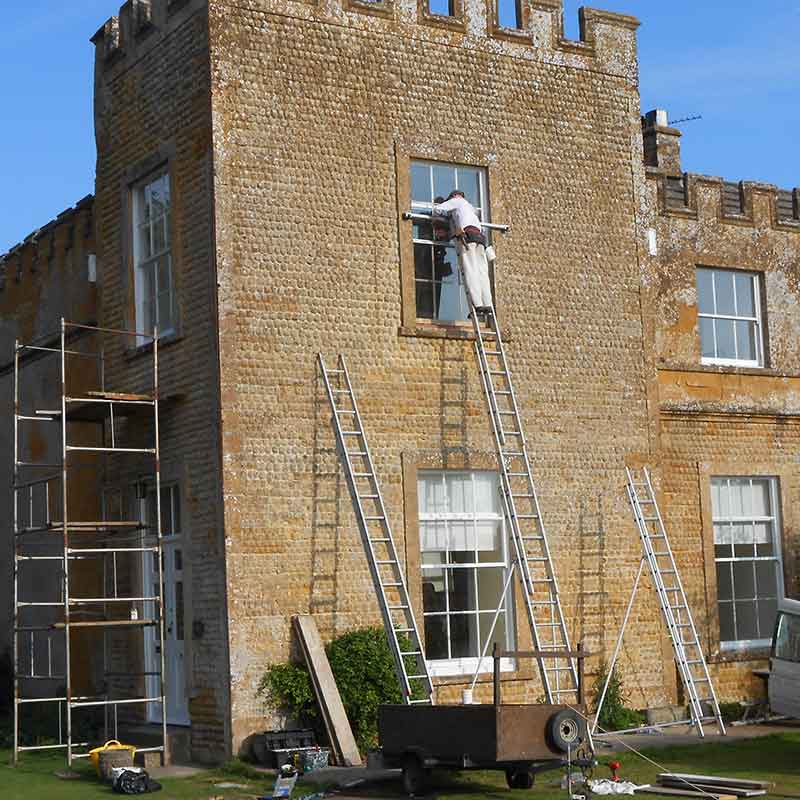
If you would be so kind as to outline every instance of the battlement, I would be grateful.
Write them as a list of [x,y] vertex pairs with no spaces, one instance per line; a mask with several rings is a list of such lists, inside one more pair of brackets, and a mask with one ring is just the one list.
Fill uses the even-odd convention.
[[770,226],[800,232],[800,189],[782,189],[770,184],[747,181],[732,182],[719,177],[682,172],[680,143],[681,131],[669,126],[667,112],[659,108],[647,113],[642,119],[644,161],[649,181],[655,184],[658,211],[662,214],[692,218],[712,216],[732,224],[748,226]]
[[63,211],[54,219],[31,233],[27,237],[0,256],[0,293],[12,294],[15,287],[25,282],[26,275],[35,279],[37,273],[49,274],[54,264],[65,263],[76,248],[85,253],[94,252],[94,195],[87,195],[74,206]]
[[159,39],[158,32],[167,32],[183,22],[187,14],[207,6],[207,0],[128,0],[120,8],[119,14],[107,20],[90,39],[96,48],[96,67],[102,71],[110,68],[118,63],[134,60],[151,47],[154,40]]
[[[638,80],[636,33],[639,23],[635,17],[589,8],[579,9],[580,38],[572,41],[565,36],[563,0],[522,0],[518,27],[509,28],[500,24],[496,0],[456,0],[452,15],[431,14],[428,0],[306,0],[260,0],[258,12],[373,31],[380,30],[424,40],[474,49],[482,46],[492,51],[538,60],[550,60],[576,68],[592,66],[631,80]],[[133,62],[163,38],[163,34],[180,25],[191,14],[208,6],[208,0],[128,0],[120,9],[119,15],[109,19],[90,40],[96,45],[96,68],[99,73],[118,70]],[[211,16],[225,26],[227,0],[217,0],[211,7]]]
[[782,189],[771,184],[747,181],[731,182],[720,177],[691,173],[676,175],[666,174],[658,168],[647,167],[648,181],[654,182],[659,214],[693,219],[714,218],[729,224],[752,227],[770,227],[800,233],[800,189]]

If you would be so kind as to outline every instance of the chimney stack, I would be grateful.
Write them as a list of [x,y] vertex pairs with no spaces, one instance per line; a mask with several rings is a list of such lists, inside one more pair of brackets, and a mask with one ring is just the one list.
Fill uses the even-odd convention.
[[644,161],[646,166],[653,167],[668,175],[682,175],[680,147],[681,132],[674,128],[669,127],[667,111],[662,109],[656,109],[647,113],[642,119],[644,147]]

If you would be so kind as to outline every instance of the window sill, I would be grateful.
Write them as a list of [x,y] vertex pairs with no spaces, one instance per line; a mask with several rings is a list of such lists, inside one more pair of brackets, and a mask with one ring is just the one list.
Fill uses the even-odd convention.
[[[477,666],[478,658],[466,658],[462,659],[433,660],[427,662],[429,672],[432,678],[451,679],[458,683],[463,683],[463,678],[473,678]],[[481,668],[478,675],[493,675],[493,658],[484,658],[481,662]],[[504,658],[500,662],[501,673],[509,673],[517,671],[514,659]]]
[[[461,340],[474,341],[476,337],[471,323],[467,322],[439,323],[419,318],[414,326],[401,326],[398,330],[398,335],[408,337]],[[504,342],[510,341],[514,338],[501,328],[501,332]],[[482,325],[482,330],[489,330]]]
[[[153,353],[153,342],[149,340],[146,344],[129,347],[124,356],[129,360],[134,360],[139,357]],[[158,340],[159,346],[159,350],[177,343],[183,340],[183,335],[177,331],[168,334],[159,336]]]
[[724,374],[755,375],[783,378],[795,378],[800,377],[800,372],[787,372],[765,367],[750,367],[715,364],[710,363],[706,364],[681,365],[679,364],[671,365],[664,361],[657,365],[658,371],[672,372]]

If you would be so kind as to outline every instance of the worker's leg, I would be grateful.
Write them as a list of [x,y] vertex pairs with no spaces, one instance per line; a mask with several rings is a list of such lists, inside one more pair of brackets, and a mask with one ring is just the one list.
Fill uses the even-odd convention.
[[484,246],[473,243],[465,245],[459,242],[457,246],[457,250],[469,300],[474,308],[492,307],[491,293],[488,275],[488,264],[486,260]]

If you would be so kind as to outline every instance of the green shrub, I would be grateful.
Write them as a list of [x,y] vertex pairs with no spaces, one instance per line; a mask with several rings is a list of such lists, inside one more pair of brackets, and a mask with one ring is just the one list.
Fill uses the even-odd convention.
[[[646,715],[642,712],[627,707],[623,682],[616,665],[611,672],[611,676],[598,720],[598,726],[605,731],[622,730],[639,726],[646,722]],[[598,676],[591,688],[594,711],[596,711],[608,673],[607,666],[603,662]]]
[[746,708],[738,702],[720,702],[719,705],[720,710],[724,723],[729,724],[742,718],[745,712]]
[[[325,649],[357,744],[363,753],[377,744],[377,710],[381,703],[401,703],[402,698],[394,667],[394,662],[384,629],[380,627],[373,627],[347,633],[331,641]],[[305,724],[315,727],[319,725],[319,713],[309,675],[305,665],[289,664],[278,664],[269,666],[259,684],[258,694],[275,706],[287,710]],[[401,639],[401,650],[411,649],[409,643]],[[409,672],[414,672],[411,656],[407,665]],[[422,695],[420,690],[414,693],[414,697]]]
[[262,677],[258,687],[257,694],[276,707],[287,710],[295,716],[299,722],[313,727],[318,715],[318,711],[309,673],[304,665],[287,663],[271,665]]

